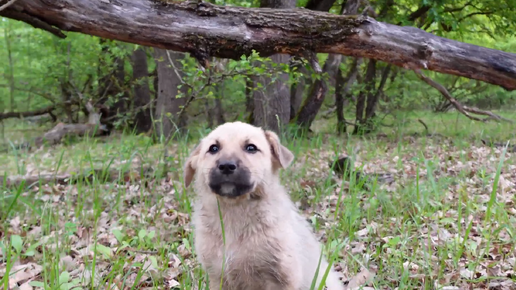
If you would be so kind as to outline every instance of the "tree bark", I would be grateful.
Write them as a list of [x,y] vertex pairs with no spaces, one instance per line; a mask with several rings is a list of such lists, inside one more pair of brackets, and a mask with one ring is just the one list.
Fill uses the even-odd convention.
[[414,27],[402,27],[380,22],[366,16],[341,16],[304,9],[273,9],[220,6],[198,1],[162,2],[151,0],[119,0],[115,1],[71,0],[50,1],[44,0],[21,0],[0,12],[2,16],[26,22],[36,27],[48,30],[61,37],[65,35],[55,27],[63,30],[83,33],[116,40],[184,52],[188,52],[200,59],[205,59],[210,56],[238,59],[243,55],[249,55],[256,49],[263,57],[278,53],[299,54],[310,50],[319,53],[334,53],[375,59],[409,69],[423,69],[475,79],[501,86],[508,90],[516,90],[516,54],[487,48],[439,37]]
[[[297,124],[301,126],[305,130],[309,129],[317,114],[323,102],[328,87],[325,80],[319,78],[313,82],[310,91],[310,93],[299,112],[297,118]],[[328,82],[335,84],[337,78],[336,74],[340,73],[339,66],[342,61],[342,55],[336,54],[329,54],[327,59],[323,68],[323,74],[325,74],[329,77]],[[356,0],[348,0],[342,9],[341,14],[356,14],[359,6],[360,1]]]
[[318,11],[329,11],[332,7],[336,1],[334,0],[309,0],[305,7],[307,9]]
[[139,47],[132,53],[131,59],[133,70],[133,82],[135,82],[134,89],[134,100],[133,105],[136,109],[136,113],[134,119],[134,125],[137,133],[141,133],[149,131],[152,127],[151,108],[148,106],[151,101],[149,82],[149,78],[147,56],[145,49],[143,47]]
[[245,91],[246,101],[245,106],[246,104],[247,121],[249,123],[254,123],[254,104],[253,95],[254,83],[252,78],[247,78],[246,80],[245,87]]
[[338,134],[346,132],[347,125],[346,121],[344,117],[345,98],[348,99],[350,98],[349,91],[352,84],[356,81],[358,73],[359,67],[362,62],[362,58],[354,58],[347,75],[343,77],[341,72],[337,72],[337,76],[335,92],[336,111],[337,117],[337,130]]
[[374,59],[370,59],[367,67],[364,82],[365,84],[364,89],[361,90],[359,95],[357,99],[356,110],[356,117],[354,133],[355,134],[363,133],[363,129],[365,128],[365,124],[366,120],[365,116],[366,102],[368,98],[373,98],[373,92],[375,87],[376,67],[376,62]]
[[180,59],[185,56],[181,53],[159,49],[154,49],[154,55],[157,66],[157,74],[158,78],[157,85],[157,95],[155,115],[154,119],[156,120],[155,130],[156,136],[168,138],[174,134],[180,132],[185,125],[185,120],[179,120],[178,115],[181,110],[181,106],[186,105],[186,98],[184,93],[184,89],[179,90],[178,86],[182,84],[183,73],[181,69]]
[[[101,55],[99,56],[98,71],[98,75],[101,76],[99,80],[98,94],[99,98],[98,102],[106,105],[109,111],[109,121],[105,124],[110,130],[114,127],[114,123],[119,117],[125,113],[128,106],[129,100],[127,93],[124,90],[125,80],[124,59],[119,57],[112,56],[114,59],[112,66],[106,62],[109,53],[109,46],[110,40],[102,39],[99,40],[101,47]],[[112,100],[114,101],[111,105],[105,104]],[[103,71],[107,66],[107,71],[103,72]]]
[[[254,85],[256,89],[260,83],[263,89],[253,90],[254,105],[253,124],[269,130],[272,130],[278,133],[282,132],[290,119],[290,91],[287,85],[289,78],[288,73],[278,73],[273,81],[272,77],[263,75],[253,77]],[[294,8],[297,0],[261,0],[260,7],[264,7],[278,9]],[[271,61],[277,64],[288,63],[290,56],[287,54],[275,54],[270,57]]]
[[[296,118],[296,123],[304,130],[309,130],[309,129],[317,114],[324,100],[325,95],[328,87],[325,79],[319,78],[314,81],[311,87],[309,95],[303,104]],[[339,66],[342,60],[342,56],[335,54],[330,54],[324,65],[323,69],[323,73],[325,76],[334,77],[339,70]]]
[[306,85],[310,83],[310,74],[304,65],[298,65],[298,71],[302,74],[299,78],[296,83],[292,84],[290,94],[290,121],[293,121],[300,109],[303,99],[305,89]]
[[[274,81],[270,77],[263,75],[250,77],[253,79],[253,100],[254,105],[253,118],[253,124],[279,133],[284,129],[284,126],[288,124],[290,117],[290,92],[287,83],[289,79],[289,75],[286,73],[277,73],[276,77]],[[278,64],[288,62],[289,58],[289,55],[283,54],[278,54],[270,57],[271,61]]]
[[365,116],[366,122],[368,121],[375,116],[376,107],[380,98],[383,93],[383,89],[386,83],[391,67],[390,65],[387,65],[382,72],[381,80],[379,85],[374,95],[370,95],[373,97],[367,99],[367,104]]
[[348,132],[347,131],[347,126],[346,121],[344,115],[344,98],[343,89],[345,80],[343,76],[342,77],[342,72],[338,71],[337,76],[335,90],[335,100],[337,120],[337,133],[339,134]]

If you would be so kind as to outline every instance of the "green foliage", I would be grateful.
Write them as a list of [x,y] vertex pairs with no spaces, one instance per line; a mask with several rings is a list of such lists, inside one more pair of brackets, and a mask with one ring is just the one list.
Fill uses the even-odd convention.
[[[138,46],[70,32],[64,41],[21,22],[2,18],[0,25],[0,43],[5,44],[0,47],[0,77],[0,111],[28,111],[46,106],[52,103],[61,103],[73,93],[66,85],[69,81],[80,90],[85,89],[90,78],[91,82],[84,93],[84,97],[99,100],[102,96],[101,78],[111,74],[116,67],[118,59],[122,59],[124,71],[123,81],[117,93],[109,96],[106,105],[112,105],[128,94],[132,99],[134,86],[144,80],[133,80],[130,55]],[[441,36],[491,48],[512,52],[516,52],[516,39],[514,32],[516,17],[516,0],[499,1],[467,0],[460,1],[442,0],[401,0],[397,1],[380,0],[371,2],[379,20],[397,24],[416,26]],[[184,74],[184,90],[176,97],[191,100],[186,110],[190,121],[194,123],[204,123],[207,108],[214,107],[214,99],[220,99],[228,120],[244,119],[246,96],[246,82],[250,77],[265,76],[275,81],[279,72],[290,74],[289,86],[302,76],[297,66],[275,63],[254,53],[248,57],[243,57],[239,60],[225,60],[221,69],[208,68],[204,73],[194,58],[188,56],[182,60],[180,69]],[[397,72],[396,78],[388,80],[379,106],[380,110],[412,109],[421,108],[433,110],[443,103],[443,98],[437,91],[420,81],[412,72],[393,67]],[[489,108],[515,104],[515,95],[500,88],[461,78],[429,72],[424,73],[448,88],[457,99],[468,104]],[[256,0],[237,1],[213,0],[214,4],[248,7],[257,7],[261,4]],[[329,80],[328,76],[314,73],[309,64],[304,62],[309,72],[305,96],[310,82],[319,78]],[[364,87],[364,83],[356,82],[351,87],[351,96],[355,98]],[[116,124],[124,125],[131,122],[134,114],[124,113]],[[325,106],[332,106],[335,87],[329,86]],[[336,1],[329,13],[340,14],[342,1]],[[149,50],[148,61],[148,71],[153,72],[156,65]],[[381,68],[386,64],[378,63],[377,68],[376,87],[379,83]],[[318,60],[322,67],[326,60],[327,54],[318,54]],[[349,66],[349,60],[340,66],[345,75]],[[301,8],[307,4],[308,0],[300,0],[295,4]],[[258,82],[253,90],[262,90],[266,84]],[[366,62],[360,66],[360,75],[365,74]],[[412,17],[415,11],[426,11],[418,17]],[[156,90],[151,77],[149,84],[152,91]],[[347,107],[350,112],[354,110],[352,105]]]

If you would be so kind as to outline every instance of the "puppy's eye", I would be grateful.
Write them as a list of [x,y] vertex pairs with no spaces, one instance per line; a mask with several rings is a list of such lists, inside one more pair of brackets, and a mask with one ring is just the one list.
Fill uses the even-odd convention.
[[245,150],[250,153],[254,153],[258,151],[258,148],[253,144],[248,144],[247,146],[246,144]]
[[219,150],[219,146],[217,145],[211,145],[209,148],[208,152],[212,153],[213,154],[218,152]]

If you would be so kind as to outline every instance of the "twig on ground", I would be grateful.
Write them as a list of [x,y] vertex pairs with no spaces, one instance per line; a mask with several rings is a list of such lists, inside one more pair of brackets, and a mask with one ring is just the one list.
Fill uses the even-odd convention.
[[420,119],[418,119],[418,122],[422,124],[425,128],[425,133],[427,134],[429,131],[429,129],[425,122]]
[[46,174],[26,176],[0,176],[0,186],[11,187],[23,185],[30,187],[39,183],[44,184],[51,184],[53,183],[66,185],[70,183],[75,183],[79,181],[91,181],[95,178],[101,182],[110,182],[121,181],[128,182],[134,180],[138,180],[142,179],[141,172],[145,175],[150,175],[148,174],[154,170],[150,167],[139,168],[131,168],[126,170],[118,169],[112,169],[108,170],[102,169],[93,169],[85,170],[81,173],[75,174]]

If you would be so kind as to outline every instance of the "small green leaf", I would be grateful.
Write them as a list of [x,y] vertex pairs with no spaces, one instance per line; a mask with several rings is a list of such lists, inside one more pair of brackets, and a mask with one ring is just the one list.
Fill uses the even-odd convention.
[[28,285],[35,287],[40,287],[45,288],[45,286],[44,282],[38,281],[32,281],[28,283],[30,284]]
[[22,238],[18,235],[12,235],[11,238],[11,243],[12,247],[14,247],[17,252],[20,253],[22,249],[23,245],[23,243]]
[[70,279],[70,274],[66,271],[65,271],[61,273],[59,277],[59,284],[63,284],[68,282]]
[[146,230],[145,229],[141,229],[138,233],[138,237],[140,240],[144,238],[147,234]]
[[109,258],[111,258],[113,255],[112,250],[109,248],[101,244],[98,244],[97,243],[96,248],[100,253]]
[[121,231],[117,229],[113,229],[112,232],[115,237],[118,241],[120,243],[122,243],[123,239],[124,239],[124,235]]
[[156,269],[158,269],[158,265],[157,260],[155,256],[150,256],[148,257],[151,262],[151,265]]

